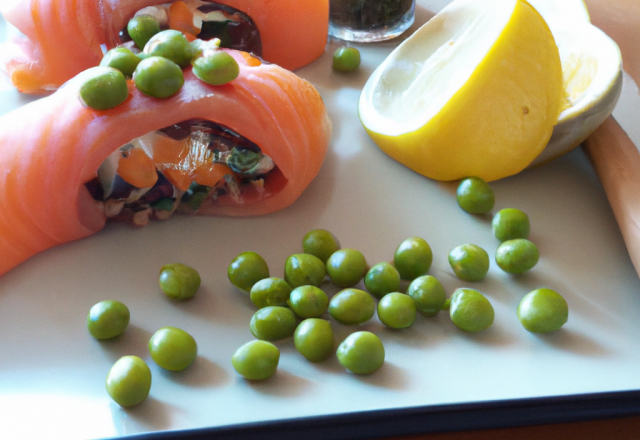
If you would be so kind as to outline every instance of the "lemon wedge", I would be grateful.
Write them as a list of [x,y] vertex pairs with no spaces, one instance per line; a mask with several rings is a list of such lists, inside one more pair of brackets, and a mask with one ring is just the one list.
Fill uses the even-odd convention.
[[531,166],[542,164],[570,151],[586,139],[596,128],[600,126],[613,111],[622,90],[622,57],[618,45],[602,31],[590,23],[588,11],[582,0],[568,0],[560,2],[553,0],[530,0],[531,5],[537,9],[548,24],[558,47],[562,64],[565,101],[550,141],[541,154],[532,162]]
[[563,79],[559,52],[548,26],[539,13],[525,0],[455,0],[396,48],[374,72],[363,88],[358,105],[358,114],[365,129],[376,144],[388,155],[417,172],[437,180],[454,180],[469,176],[477,176],[489,181],[515,174],[527,167],[543,150],[549,140],[563,103]]

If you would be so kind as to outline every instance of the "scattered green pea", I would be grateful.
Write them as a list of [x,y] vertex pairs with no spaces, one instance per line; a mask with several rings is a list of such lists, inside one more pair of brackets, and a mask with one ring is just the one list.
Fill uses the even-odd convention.
[[139,15],[134,17],[128,22],[127,29],[128,34],[136,44],[141,51],[151,38],[151,37],[160,32],[160,26],[158,21],[154,17],[147,15]]
[[336,355],[341,365],[351,372],[357,374],[370,374],[378,370],[384,364],[385,354],[385,350],[380,338],[371,332],[361,331],[350,335],[339,345]]
[[329,299],[326,293],[321,289],[315,286],[309,285],[296,287],[291,293],[288,304],[297,316],[303,319],[320,317],[328,309]]
[[135,69],[141,60],[139,57],[130,50],[124,47],[116,47],[116,48],[109,50],[102,59],[99,66],[101,66],[114,68],[122,72],[125,77],[130,77],[134,74]]
[[232,364],[235,370],[246,379],[253,380],[263,380],[269,378],[276,372],[280,357],[280,353],[277,347],[269,342],[258,340],[254,340],[243,345],[236,351],[232,357]]
[[333,53],[333,69],[340,72],[351,72],[357,70],[360,64],[361,60],[360,53],[358,49],[353,47],[340,47]]
[[136,356],[124,356],[114,363],[107,376],[105,386],[108,393],[115,402],[121,406],[126,407],[134,406],[144,401],[147,397],[150,391],[152,378],[150,369],[142,359]]
[[444,288],[438,279],[430,275],[424,275],[413,280],[410,284],[407,290],[407,295],[413,298],[417,309],[422,315],[430,317],[439,313],[444,307],[446,300],[446,294]]
[[296,328],[297,324],[295,315],[291,309],[285,307],[275,306],[269,306],[260,309],[253,314],[250,323],[250,330],[253,335],[260,340],[273,341],[283,339],[292,336]]
[[343,287],[353,286],[363,279],[367,271],[367,263],[365,258],[361,252],[357,250],[348,248],[346,249],[341,249],[333,253],[328,259],[326,263],[326,270],[331,280],[336,286]]
[[405,240],[399,245],[394,254],[394,265],[402,280],[412,280],[427,273],[431,266],[433,257],[431,249],[427,241],[420,237],[412,237]]
[[129,93],[127,82],[121,71],[111,67],[100,66],[87,70],[84,74],[86,78],[79,88],[79,97],[82,103],[88,107],[97,110],[107,110],[115,107],[125,102],[128,97]]
[[171,371],[178,371],[183,370],[193,363],[197,356],[197,344],[194,338],[190,334],[183,330],[175,327],[165,327],[158,330],[149,340],[148,347],[151,357],[158,366]]
[[241,289],[249,292],[255,283],[270,276],[268,265],[264,258],[255,252],[249,251],[237,255],[231,262],[227,270],[227,275],[232,284]]
[[188,41],[182,32],[175,30],[169,29],[159,32],[151,37],[144,47],[144,54],[148,57],[163,57],[173,62],[183,69],[191,63],[192,49]]
[[308,360],[312,362],[320,362],[326,359],[332,354],[335,344],[332,327],[328,321],[316,318],[309,318],[301,322],[296,329],[294,333],[294,344],[297,350]]
[[490,211],[494,207],[495,201],[495,196],[493,190],[486,181],[478,177],[468,177],[461,181],[457,189],[457,201],[460,207],[465,211],[472,214],[484,214]]
[[151,97],[160,98],[167,98],[177,93],[182,87],[184,83],[184,77],[181,68],[175,63],[165,58],[156,56],[151,56],[141,61],[136,68],[133,77],[134,82],[137,88],[144,94]]
[[482,294],[476,290],[465,288],[460,288],[455,291],[450,300],[450,304],[449,309],[452,322],[460,329],[469,332],[478,332],[489,328],[493,323],[495,314],[492,306],[488,299]]
[[456,276],[461,279],[467,281],[479,281],[484,279],[489,269],[490,262],[487,252],[482,248],[474,244],[465,244],[454,248],[449,252],[448,259],[451,267]]
[[293,288],[283,279],[275,277],[269,277],[258,281],[253,285],[250,291],[250,298],[256,307],[261,308],[269,306],[286,306]]
[[304,285],[320,286],[324,280],[326,275],[326,268],[320,259],[310,254],[294,254],[288,257],[285,263],[285,279],[293,289],[294,288]]
[[122,334],[126,329],[130,321],[130,312],[127,306],[121,302],[112,300],[104,300],[92,306],[87,317],[87,326],[90,334],[95,338],[100,340],[113,338]]
[[539,252],[537,246],[527,239],[515,239],[502,242],[498,247],[496,251],[495,260],[499,267],[506,272],[513,274],[521,274],[533,268],[537,263],[539,259]]
[[328,310],[331,317],[341,324],[350,325],[362,324],[372,318],[375,312],[375,303],[372,297],[366,292],[359,289],[350,288],[341,291],[333,297],[330,301]]
[[521,323],[528,331],[536,333],[546,333],[555,331],[559,329],[567,322],[569,313],[567,301],[560,294],[553,290],[546,288],[541,288],[530,292],[523,297],[518,306],[517,311],[517,316]]
[[412,297],[402,293],[397,292],[393,292],[384,296],[379,302],[377,308],[378,317],[383,324],[391,328],[398,329],[410,327],[415,322],[416,314],[416,305]]
[[228,53],[224,51],[217,51],[213,54],[208,56],[199,57],[192,61],[193,69],[194,74],[201,80],[212,85],[223,85],[237,78],[240,72],[239,66],[236,60]]
[[365,286],[368,291],[377,298],[381,298],[389,293],[398,291],[400,286],[400,275],[394,266],[386,262],[382,262],[371,267],[365,276],[364,281]]
[[502,242],[503,241],[519,238],[528,239],[530,232],[530,223],[528,215],[520,210],[512,208],[507,208],[501,210],[495,214],[492,220],[492,229],[495,237]]
[[159,276],[159,285],[162,291],[170,298],[178,300],[183,300],[191,298],[195,295],[201,284],[201,278],[197,270],[191,267],[181,263],[175,263],[162,266]]
[[302,244],[303,252],[309,254],[313,255],[320,259],[325,265],[330,255],[340,249],[340,244],[336,237],[329,231],[322,229],[315,229],[310,231],[303,237]]

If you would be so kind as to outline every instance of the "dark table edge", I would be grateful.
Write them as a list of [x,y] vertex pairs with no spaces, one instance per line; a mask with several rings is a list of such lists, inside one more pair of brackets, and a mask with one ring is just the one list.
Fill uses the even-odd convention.
[[640,414],[640,390],[494,401],[463,404],[440,405],[369,411],[299,418],[201,429],[157,432],[126,436],[129,440],[168,440],[176,439],[199,440],[211,439],[220,440],[258,440],[274,438],[281,440],[355,440],[428,433],[473,430],[571,422],[622,417]]

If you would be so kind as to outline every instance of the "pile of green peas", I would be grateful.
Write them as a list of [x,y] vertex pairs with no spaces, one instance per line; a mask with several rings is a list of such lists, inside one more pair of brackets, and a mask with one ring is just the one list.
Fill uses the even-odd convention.
[[[530,234],[530,221],[528,215],[519,209],[505,208],[493,215],[491,223],[493,234],[500,242],[495,254],[496,264],[504,271],[511,274],[522,274],[534,268],[539,259],[539,251],[536,245],[528,239]],[[521,301],[518,307],[517,314],[522,325],[531,332],[544,333],[559,330],[568,320],[568,305],[562,296],[555,291],[547,288],[541,288],[528,293]],[[453,248],[449,254],[449,262],[456,276],[466,281],[481,281],[489,270],[489,257],[485,250],[471,243]],[[457,202],[462,209],[471,214],[487,215],[494,208],[495,200],[494,191],[488,183],[479,177],[469,177],[461,180],[457,188]]]
[[129,95],[127,79],[131,78],[137,89],[145,95],[161,99],[168,98],[178,93],[184,83],[183,69],[191,65],[195,76],[206,83],[217,86],[225,84],[235,79],[239,74],[239,65],[229,53],[219,50],[220,39],[215,39],[206,42],[201,40],[189,42],[182,32],[170,29],[161,30],[159,23],[153,16],[139,15],[129,21],[127,29],[135,45],[134,51],[125,47],[116,47],[105,54],[98,67],[87,70],[79,91],[79,99],[87,106],[96,110],[107,110],[118,106],[126,101]]
[[[144,401],[150,393],[152,380],[150,368],[141,357],[133,355],[126,355],[117,360],[108,372],[105,384],[107,392],[116,403],[124,407],[134,406]],[[197,344],[192,335],[179,328],[168,326],[160,329],[153,334],[148,343],[149,355],[158,366],[169,371],[181,371],[190,366],[196,359],[198,351]],[[124,333],[130,322],[130,310],[122,301],[106,300],[97,303],[91,307],[87,319],[87,327],[90,334],[98,340],[106,340],[116,338]],[[179,263],[162,266],[159,277],[159,286],[169,299],[181,301],[193,297],[200,286],[201,281],[199,273],[192,267]]]

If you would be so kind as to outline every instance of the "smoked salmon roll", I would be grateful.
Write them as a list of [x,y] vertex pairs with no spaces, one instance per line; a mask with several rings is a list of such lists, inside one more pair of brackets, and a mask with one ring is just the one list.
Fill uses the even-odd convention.
[[52,91],[77,74],[100,63],[104,50],[129,43],[130,37],[127,32],[127,24],[136,14],[156,17],[162,29],[172,28],[201,39],[220,38],[225,47],[251,52],[269,62],[277,64],[286,69],[293,70],[310,63],[323,53],[327,42],[329,6],[327,0],[219,0],[215,3],[207,0],[180,0],[170,3],[165,0],[7,0],[0,3],[0,13],[23,34],[0,47],[0,61],[15,87],[23,93],[44,93]]
[[92,110],[79,99],[80,88],[93,69],[79,74],[54,93],[0,117],[0,276],[36,253],[57,245],[94,234],[111,218],[142,226],[150,219],[165,219],[175,212],[209,215],[245,216],[266,214],[285,208],[294,202],[318,173],[324,160],[331,135],[331,123],[320,95],[311,84],[277,65],[262,63],[245,52],[223,49],[239,63],[239,76],[224,85],[212,86],[197,78],[190,67],[184,70],[184,85],[175,95],[165,99],[152,98],[141,93],[129,81],[129,95],[125,102],[109,110]]

